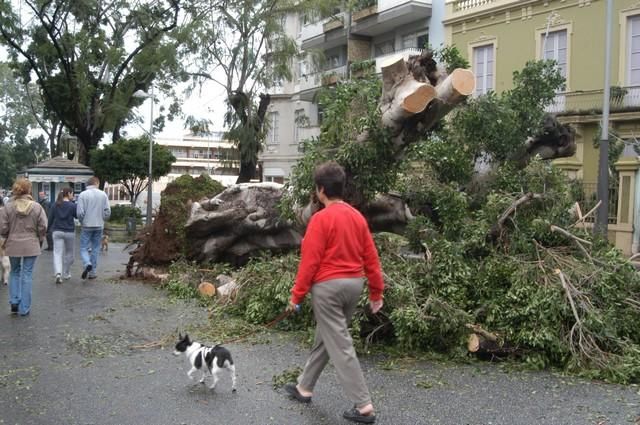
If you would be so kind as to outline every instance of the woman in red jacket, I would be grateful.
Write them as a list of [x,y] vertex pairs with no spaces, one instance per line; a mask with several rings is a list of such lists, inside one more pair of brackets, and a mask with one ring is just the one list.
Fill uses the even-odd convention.
[[370,306],[373,313],[377,313],[383,306],[382,295],[384,286],[378,254],[366,221],[362,214],[342,200],[345,183],[345,170],[333,160],[320,165],[315,169],[314,176],[316,195],[325,208],[312,216],[302,242],[300,263],[288,308],[290,312],[296,309],[310,290],[312,294],[312,306],[316,323],[315,342],[302,373],[298,378],[298,383],[285,385],[285,390],[299,402],[310,402],[315,384],[327,362],[331,360],[337,372],[338,378],[347,395],[354,404],[353,408],[344,412],[343,417],[354,422],[373,423],[375,419],[373,404],[356,354],[348,327],[363,288],[365,275],[368,281]]

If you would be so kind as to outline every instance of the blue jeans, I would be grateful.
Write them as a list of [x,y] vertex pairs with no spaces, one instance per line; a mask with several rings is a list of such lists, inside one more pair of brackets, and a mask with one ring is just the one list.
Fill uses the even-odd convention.
[[35,263],[37,256],[31,256],[29,257],[10,257],[11,269],[9,283],[9,300],[10,304],[18,304],[18,314],[23,315],[30,313],[32,290],[32,276]]
[[[82,228],[80,235],[80,256],[85,269],[88,265],[92,265],[92,269],[89,275],[94,276],[96,275],[98,255],[101,243],[101,239],[103,234],[103,228],[95,229],[88,229]],[[89,248],[92,251],[89,253]]]

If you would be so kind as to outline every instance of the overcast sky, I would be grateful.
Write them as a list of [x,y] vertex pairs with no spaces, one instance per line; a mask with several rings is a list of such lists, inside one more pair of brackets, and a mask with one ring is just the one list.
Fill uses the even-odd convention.
[[[189,98],[185,99],[182,108],[185,116],[192,115],[200,119],[207,118],[212,122],[211,131],[222,131],[225,108],[225,90],[217,84],[212,82],[205,85],[202,90],[194,92]],[[144,129],[140,128],[140,125],[131,125],[126,128],[127,133],[132,136],[137,136],[141,135],[150,128],[150,104],[151,100],[147,99],[144,104],[139,107],[137,112],[145,120],[141,125]],[[184,128],[184,120],[178,119],[171,122],[167,120],[164,130],[157,135],[160,137],[180,137],[189,131]],[[158,117],[160,105],[160,99],[156,99],[154,106],[154,118]]]

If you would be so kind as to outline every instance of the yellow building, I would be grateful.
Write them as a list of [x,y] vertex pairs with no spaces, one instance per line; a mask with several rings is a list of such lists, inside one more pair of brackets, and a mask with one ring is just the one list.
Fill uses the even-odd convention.
[[[598,152],[593,142],[599,135],[602,116],[605,52],[606,0],[446,0],[445,36],[447,44],[456,46],[469,61],[476,76],[476,96],[491,90],[498,92],[511,88],[513,71],[522,69],[526,62],[533,59],[555,59],[567,83],[548,110],[563,122],[571,124],[576,130],[577,152],[573,157],[556,160],[555,164],[565,170],[569,175],[583,181],[586,201],[592,199],[596,188],[598,169]],[[640,238],[638,214],[640,210],[640,161],[632,145],[640,135],[640,0],[614,0],[611,82],[610,127],[616,136],[625,141],[625,149],[615,165],[617,184],[610,189],[609,224],[609,238],[627,254],[638,252]]]

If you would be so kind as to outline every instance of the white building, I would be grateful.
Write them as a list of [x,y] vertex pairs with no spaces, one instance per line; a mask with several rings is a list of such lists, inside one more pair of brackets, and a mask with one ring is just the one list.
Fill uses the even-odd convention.
[[270,125],[264,150],[260,157],[263,169],[263,180],[282,182],[287,180],[292,167],[301,156],[301,142],[319,134],[322,114],[314,100],[317,92],[323,85],[330,85],[349,76],[349,64],[365,60],[376,60],[376,71],[380,72],[380,63],[391,55],[402,54],[406,57],[413,54],[418,54],[426,44],[439,48],[444,41],[444,29],[442,22],[445,0],[370,0],[367,7],[350,13],[338,9],[329,17],[290,14],[285,21],[285,32],[295,40],[303,51],[319,50],[323,52],[325,60],[322,69],[314,69],[309,55],[293,64],[293,80],[284,82],[270,91],[272,96],[266,119]]
[[[153,183],[152,190],[154,209],[159,205],[161,192],[166,188],[167,184],[179,177],[186,174],[197,177],[204,173],[226,186],[234,184],[238,178],[239,168],[239,152],[232,142],[224,139],[224,132],[214,132],[210,137],[203,137],[186,135],[181,138],[156,137],[154,141],[170,150],[176,158],[168,175],[161,178]],[[106,186],[105,191],[109,197],[111,204],[129,203],[129,198],[119,184],[111,184]],[[137,202],[142,211],[146,211],[147,199],[146,191],[139,195]]]

